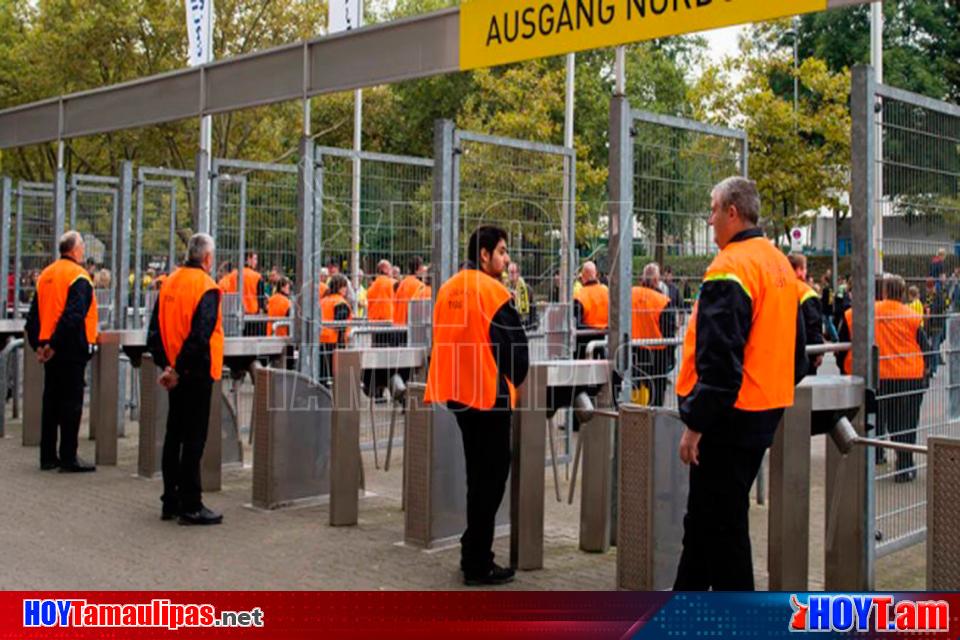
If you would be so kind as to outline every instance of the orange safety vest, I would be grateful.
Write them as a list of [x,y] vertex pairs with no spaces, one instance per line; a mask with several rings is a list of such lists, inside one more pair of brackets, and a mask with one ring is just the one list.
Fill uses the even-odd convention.
[[[204,294],[219,287],[203,269],[194,267],[180,267],[169,276],[158,299],[159,309],[158,316],[162,343],[170,366],[174,366],[183,344],[190,333],[194,314]],[[221,380],[223,365],[224,337],[222,325],[222,310],[219,304],[215,329],[210,338],[210,375],[213,380]]]
[[[248,314],[256,314],[259,309],[259,305],[257,295],[258,285],[261,279],[261,275],[256,271],[248,267],[244,267],[243,280],[243,303],[244,311]],[[218,285],[224,293],[236,293],[238,290],[238,271],[234,270],[221,279]]]
[[425,287],[424,283],[415,276],[406,276],[400,283],[395,294],[394,314],[393,321],[394,325],[401,326],[406,326],[408,317],[408,303],[421,289]]
[[[742,383],[734,407],[745,411],[761,411],[792,406],[794,398],[795,347],[798,300],[795,285],[796,277],[786,257],[765,238],[757,237],[728,244],[716,257],[706,272],[704,283],[721,280],[736,282],[752,301],[752,322],[744,353]],[[684,342],[682,361],[676,387],[678,396],[689,396],[698,380],[696,361],[696,331],[699,302],[693,310]]]
[[[661,293],[645,286],[632,287],[632,339],[637,340],[663,339],[660,327],[660,320],[662,312],[670,303],[670,299]],[[662,350],[667,349],[665,345],[644,347],[653,350]]]
[[[70,287],[79,279],[87,280],[93,287],[92,280],[86,270],[72,259],[61,257],[42,271],[37,282],[36,291],[40,324],[39,341],[48,341],[53,335],[65,307]],[[98,336],[98,311],[95,292],[85,318],[85,333],[88,344],[96,344]]]
[[802,280],[796,278],[797,295],[798,303],[802,305],[812,298],[819,298],[819,297],[815,290]]
[[[342,304],[349,308],[349,304],[340,293],[325,295],[321,301],[321,322],[335,322],[335,311],[336,307]],[[320,334],[320,342],[326,344],[337,344],[340,329],[329,327],[322,327]],[[350,330],[345,328],[344,333],[344,342],[349,338]],[[348,315],[348,319],[352,318],[352,310]]]
[[425,285],[416,292],[412,298],[412,300],[428,300],[432,298],[432,286]]
[[328,290],[328,286],[324,281],[320,281],[318,285],[318,299],[321,300],[327,294]]
[[[268,315],[272,317],[288,317],[291,306],[290,298],[282,293],[275,293],[268,299],[267,310]],[[289,336],[289,327],[285,325],[277,328],[276,336]],[[274,335],[272,322],[268,322],[267,327],[267,335],[270,336]]]
[[[884,300],[875,302],[874,313],[875,340],[879,351],[879,380],[915,380],[923,378],[925,368],[922,349],[917,340],[917,334],[922,325],[923,319],[907,305],[895,300]],[[847,309],[844,316],[852,340],[853,334],[852,309]],[[844,373],[850,375],[852,371],[852,353],[848,353],[844,363]]]
[[608,286],[599,283],[582,286],[574,295],[574,300],[579,301],[583,308],[583,324],[590,328],[604,330],[608,328],[609,316],[609,297]]
[[[489,410],[495,406],[499,372],[490,344],[490,325],[497,311],[512,298],[509,291],[497,280],[478,270],[464,269],[448,280],[439,290],[434,311],[432,349],[425,396],[426,403],[444,403],[452,401],[478,410]],[[511,380],[506,380],[511,408],[516,407],[516,390]]]
[[376,278],[367,291],[367,319],[374,321],[393,321],[394,315],[394,303],[395,297],[394,290],[395,280],[389,276],[381,275]]

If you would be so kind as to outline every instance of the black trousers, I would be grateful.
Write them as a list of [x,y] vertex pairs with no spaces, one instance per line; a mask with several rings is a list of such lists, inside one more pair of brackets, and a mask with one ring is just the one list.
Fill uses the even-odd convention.
[[63,463],[73,463],[77,458],[78,436],[83,408],[86,362],[54,359],[44,365],[44,382],[42,404],[40,456],[41,464],[55,462],[58,458],[58,449],[57,444],[59,427],[59,460]]
[[694,591],[721,590],[754,591],[754,581],[749,530],[749,491],[757,475],[766,447],[758,445],[734,446],[704,435],[699,444],[699,465],[691,465],[687,512],[684,518],[683,549],[674,586],[675,590]]
[[179,509],[185,512],[198,511],[202,505],[200,466],[208,431],[212,386],[212,379],[200,379],[180,380],[177,386],[169,392],[169,408],[162,457],[162,470],[164,489],[161,499],[166,507],[172,510]]
[[511,411],[483,411],[468,409],[460,409],[455,412],[462,436],[466,465],[467,487],[467,527],[461,539],[461,568],[465,574],[481,574],[489,570],[494,561],[493,544],[496,514],[502,501],[510,468],[511,456],[510,438],[511,424]]
[[[878,435],[891,434],[891,438],[894,442],[915,444],[917,440],[917,431],[926,383],[923,379],[900,379],[898,380],[880,380],[878,392]],[[906,472],[915,466],[913,452],[896,451],[896,472]]]

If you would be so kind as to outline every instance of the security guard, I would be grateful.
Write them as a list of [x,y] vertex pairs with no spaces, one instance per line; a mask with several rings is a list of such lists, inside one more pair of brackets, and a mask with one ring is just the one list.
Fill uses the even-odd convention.
[[426,403],[444,403],[455,414],[462,435],[467,477],[467,527],[461,539],[461,567],[466,585],[500,584],[513,580],[514,570],[495,565],[492,549],[496,513],[502,500],[510,467],[511,453],[510,444],[511,416],[517,400],[516,388],[526,379],[528,367],[528,349],[526,336],[508,290],[501,284],[501,275],[509,263],[505,230],[492,226],[480,226],[471,236],[468,243],[468,260],[463,269],[439,288],[434,309],[432,350],[425,397]]
[[407,325],[409,302],[425,285],[421,279],[421,275],[423,268],[423,260],[418,256],[414,256],[409,263],[409,275],[402,279],[396,287],[394,304],[393,321],[394,325],[400,327],[406,327]]
[[[796,275],[797,294],[805,329],[806,345],[820,345],[824,343],[822,329],[823,323],[820,298],[816,292],[807,282],[807,261],[805,255],[798,253],[792,253],[787,257]],[[816,375],[818,369],[824,359],[822,355],[809,356],[806,375]]]
[[[61,472],[93,472],[95,467],[77,457],[78,436],[83,406],[85,368],[98,335],[98,311],[91,278],[83,266],[84,244],[81,234],[69,230],[59,238],[59,259],[43,270],[38,280],[26,323],[27,338],[39,362],[44,364],[44,381],[41,425],[40,466],[43,471],[59,468]],[[59,456],[57,444],[58,426],[60,431]]]
[[785,409],[793,403],[794,387],[805,371],[804,332],[798,308],[794,274],[786,257],[764,237],[758,226],[760,199],[754,182],[738,176],[722,181],[713,189],[710,220],[720,252],[707,270],[686,334],[677,388],[680,416],[686,427],[681,437],[679,454],[683,462],[691,465],[687,511],[684,521],[683,549],[674,586],[678,590],[753,590],[754,582],[748,520],[749,492]]
[[[367,291],[367,319],[376,322],[393,321],[395,308],[395,290],[398,282],[391,276],[393,270],[389,261],[384,259],[377,264],[377,276]],[[375,333],[372,340],[373,346],[395,346],[398,340],[396,331],[387,333]]]
[[162,459],[163,490],[161,518],[167,521],[178,516],[180,525],[212,525],[222,523],[222,516],[202,504],[200,466],[208,430],[213,382],[222,376],[224,336],[222,326],[221,291],[209,274],[214,262],[214,242],[210,235],[199,233],[189,239],[185,263],[168,277],[161,289],[152,314],[147,342],[155,364],[163,371],[157,382],[168,391],[169,405]]
[[[347,287],[347,278],[341,274],[336,274],[330,278],[327,294],[321,300],[321,323],[344,322],[350,320],[352,316],[351,308],[343,294]],[[321,379],[327,381],[332,379],[333,372],[332,363],[333,353],[336,349],[344,347],[349,336],[349,329],[345,327],[335,327],[323,326],[319,336]]]
[[[265,302],[266,298],[264,281],[261,275],[257,270],[258,256],[257,252],[248,252],[246,259],[246,263],[243,269],[243,289],[242,302],[245,314],[250,315],[259,315],[265,308]],[[239,289],[239,275],[238,270],[233,270],[222,280],[220,286],[224,293],[236,293]],[[243,330],[243,336],[261,336],[265,334],[265,326],[263,322],[257,321],[246,321]]]
[[[937,354],[931,350],[923,325],[923,318],[903,302],[906,288],[903,278],[888,274],[882,280],[883,299],[875,302],[874,321],[875,340],[879,351],[879,381],[877,415],[878,436],[890,433],[895,442],[915,444],[924,392],[927,387]],[[912,482],[916,477],[913,453],[897,451],[895,483]],[[840,342],[850,341],[852,337],[852,309],[848,309],[841,324]],[[842,370],[849,375],[852,370],[852,353],[842,352],[838,356]],[[879,465],[887,460],[879,449],[875,460]]]
[[[267,308],[267,313],[270,317],[281,318],[285,318],[289,317],[292,306],[290,301],[291,285],[290,280],[284,276],[280,276],[276,283],[277,291],[268,299]],[[288,325],[278,325],[275,332],[273,323],[269,322],[267,326],[267,335],[270,336],[286,337],[290,334]]]
[[[574,314],[578,330],[591,330],[604,333],[608,328],[609,314],[609,294],[607,286],[599,282],[596,264],[591,261],[586,261],[582,267],[580,279],[582,286],[574,293]],[[576,341],[578,358],[582,358],[587,356],[585,349],[588,342],[598,339],[599,335],[578,335]]]
[[[675,337],[677,328],[676,308],[671,304],[671,299],[660,291],[660,271],[657,263],[650,263],[644,267],[641,286],[632,287],[632,340],[663,340]],[[635,389],[646,388],[649,393],[649,405],[662,407],[669,373],[675,366],[675,347],[663,344],[653,344],[648,346],[633,347],[634,369],[633,382]]]

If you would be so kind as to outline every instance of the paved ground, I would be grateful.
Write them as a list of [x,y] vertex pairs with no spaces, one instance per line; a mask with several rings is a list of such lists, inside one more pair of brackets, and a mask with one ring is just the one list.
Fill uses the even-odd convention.
[[[396,462],[389,473],[373,470],[372,453],[365,454],[368,489],[377,495],[361,501],[359,526],[347,528],[329,528],[326,505],[266,512],[250,510],[251,468],[226,470],[223,491],[205,496],[206,503],[226,514],[223,526],[204,528],[183,527],[159,520],[160,481],[135,478],[137,423],[128,424],[127,437],[121,440],[119,466],[99,468],[96,474],[70,475],[38,471],[38,449],[21,447],[19,420],[8,420],[7,437],[0,441],[0,566],[4,567],[4,588],[83,589],[459,589],[457,548],[429,553],[396,545],[402,536],[403,515],[400,509],[400,466]],[[605,554],[584,554],[577,549],[579,498],[571,505],[555,502],[552,474],[546,472],[545,570],[521,573],[511,589],[607,590],[615,588],[615,550]],[[915,589],[924,587],[924,550],[922,545],[877,561],[877,587],[881,589]],[[811,588],[822,587],[823,464],[826,441],[821,436],[814,441],[811,534]],[[751,515],[758,588],[766,588],[766,508],[753,505]],[[93,442],[82,437],[81,456],[93,460]],[[502,561],[507,557],[507,538],[498,539],[495,550]],[[568,485],[561,470],[562,493],[565,498]]]

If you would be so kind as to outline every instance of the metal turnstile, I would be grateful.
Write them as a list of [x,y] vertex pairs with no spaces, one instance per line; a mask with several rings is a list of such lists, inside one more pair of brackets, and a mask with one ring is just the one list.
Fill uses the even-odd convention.
[[330,509],[330,525],[335,526],[349,526],[357,524],[361,483],[360,428],[363,403],[363,380],[389,380],[403,372],[423,368],[425,361],[424,349],[419,347],[384,348],[337,350],[333,356],[333,407],[331,440]]
[[[404,445],[405,456],[404,513],[404,544],[427,549],[441,547],[457,542],[466,527],[466,468],[461,435],[454,414],[441,404],[424,405],[425,383],[411,383],[407,392],[407,424]],[[510,492],[507,491],[496,517],[497,533],[507,533],[510,515]]]
[[126,352],[133,367],[139,367],[140,358],[146,348],[146,330],[108,330],[100,333],[97,351],[92,361],[93,387],[91,391],[90,419],[90,431],[95,441],[95,461],[97,465],[116,465],[118,453],[118,437],[124,435],[123,405],[121,395],[124,382],[121,375],[121,353]]
[[617,526],[617,585],[619,589],[650,591],[670,589],[673,585],[681,550],[689,480],[688,470],[678,457],[679,444],[684,426],[675,412],[663,409],[629,404],[620,406],[618,485],[619,516]]
[[44,379],[44,368],[37,360],[36,353],[29,345],[28,339],[24,336],[25,346],[23,356],[24,367],[23,378],[23,407],[22,430],[22,446],[40,446],[41,436],[42,398]]
[[253,427],[254,432],[252,505],[262,509],[272,509],[329,496],[330,490],[331,434],[331,412],[333,400],[329,389],[316,383],[304,374],[293,371],[254,366],[255,391]]

